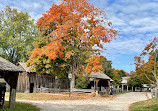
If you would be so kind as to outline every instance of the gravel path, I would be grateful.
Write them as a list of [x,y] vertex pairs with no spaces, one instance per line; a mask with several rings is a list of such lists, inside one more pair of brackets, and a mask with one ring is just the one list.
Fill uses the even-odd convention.
[[132,92],[124,94],[118,96],[114,98],[100,99],[100,98],[84,100],[64,100],[46,101],[19,101],[21,102],[25,102],[30,103],[37,106],[38,107],[42,109],[42,111],[128,111],[128,109],[129,105],[135,102],[146,100],[147,98],[144,92]]

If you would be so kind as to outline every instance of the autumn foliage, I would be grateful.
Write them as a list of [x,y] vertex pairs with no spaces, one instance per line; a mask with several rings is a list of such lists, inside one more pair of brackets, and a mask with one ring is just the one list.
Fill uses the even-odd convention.
[[92,70],[95,74],[98,70],[99,71],[103,70],[102,63],[101,59],[99,55],[93,55],[89,60],[89,61],[86,68],[86,73],[90,73]]
[[54,41],[45,46],[41,48],[35,48],[32,52],[32,56],[31,54],[30,59],[33,59],[37,57],[39,58],[43,55],[45,55],[50,59],[56,60],[56,58],[60,58],[58,57],[62,58],[64,53],[63,54],[64,49],[62,45],[59,41]]
[[[135,59],[136,63],[135,61],[136,67],[136,72],[140,74],[141,77],[145,76],[146,79],[152,83],[154,83],[158,82],[158,72],[157,74],[158,70],[157,72],[158,66],[158,51],[157,53],[158,49],[158,38],[155,37],[152,41],[148,44],[147,45],[144,49],[140,55],[141,56],[136,56]],[[147,60],[143,59],[146,58],[145,57],[149,59]]]
[[[53,68],[50,67],[55,67],[57,68],[53,70],[63,69],[64,67],[68,67],[68,72],[72,73],[74,77],[80,69],[81,65],[85,65],[87,63],[85,61],[92,55],[94,54],[90,60],[86,69],[86,71],[88,74],[91,70],[94,71],[101,69],[101,64],[99,60],[99,55],[94,55],[99,53],[103,48],[103,44],[105,43],[109,43],[116,36],[118,32],[117,31],[113,29],[111,22],[110,22],[106,19],[106,15],[104,11],[88,3],[88,0],[62,0],[61,4],[57,5],[58,4],[52,4],[51,8],[40,18],[38,20],[37,24],[38,28],[41,32],[42,36],[45,41],[41,41],[31,53],[30,60],[29,58],[28,64],[34,66],[37,71],[42,65],[42,71],[50,73]],[[97,48],[92,48],[97,45]],[[42,62],[44,61],[49,61],[47,62]],[[47,64],[47,68],[45,67]]]

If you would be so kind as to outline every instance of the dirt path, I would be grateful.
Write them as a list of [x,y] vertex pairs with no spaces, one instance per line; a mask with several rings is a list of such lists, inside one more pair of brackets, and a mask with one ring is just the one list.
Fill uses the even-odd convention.
[[131,92],[129,93],[123,94],[116,97],[117,98],[100,99],[101,98],[90,100],[74,100],[70,101],[70,100],[65,101],[67,100],[45,101],[22,101],[20,102],[25,102],[30,103],[37,106],[38,107],[42,109],[42,111],[128,111],[128,109],[129,105],[135,102],[140,101],[146,100],[147,98],[144,92]]

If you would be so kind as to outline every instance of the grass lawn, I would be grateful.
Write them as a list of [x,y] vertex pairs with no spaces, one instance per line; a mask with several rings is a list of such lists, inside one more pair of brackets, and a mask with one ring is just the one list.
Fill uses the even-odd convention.
[[130,107],[130,111],[158,111],[158,99],[149,99],[151,100],[144,101],[133,103]]
[[32,104],[22,103],[16,103],[16,107],[12,109],[8,108],[8,106],[9,102],[7,101],[6,101],[3,108],[1,109],[0,110],[1,111],[40,111],[40,109],[35,106],[31,105]]
[[[16,95],[16,99],[19,100],[25,100],[40,101],[45,101],[60,100],[74,100],[89,99],[94,99],[92,98],[96,96],[94,95],[93,97],[93,94],[85,94],[75,93],[71,93],[71,98],[69,98],[69,94],[67,93],[21,93],[17,92]],[[111,96],[108,94],[104,94],[106,95],[98,96],[100,97],[104,99],[105,98],[114,97],[117,95],[115,94]],[[6,92],[5,95],[5,99],[9,99],[9,92]],[[96,94],[95,91],[94,93]],[[123,93],[118,93],[121,94]]]
[[[92,97],[87,94],[81,94],[75,93],[71,93],[71,98],[69,98],[69,94],[65,93],[17,93],[16,98],[18,100],[33,100],[38,101],[42,100],[44,101],[59,100],[77,100],[90,98]],[[5,99],[9,99],[9,94],[10,93],[6,92],[5,97]]]

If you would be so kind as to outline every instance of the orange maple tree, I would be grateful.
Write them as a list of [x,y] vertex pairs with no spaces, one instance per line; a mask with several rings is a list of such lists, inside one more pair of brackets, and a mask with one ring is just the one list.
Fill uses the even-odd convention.
[[[67,73],[72,73],[71,85],[73,89],[75,82],[75,77],[80,68],[81,65],[85,63],[85,60],[90,57],[89,56],[100,52],[102,48],[103,50],[103,45],[104,43],[108,43],[116,36],[118,32],[114,30],[111,24],[106,18],[106,14],[102,8],[102,10],[93,6],[93,5],[88,3],[88,0],[62,0],[61,4],[58,5],[53,3],[49,11],[40,18],[37,23],[38,28],[41,32],[43,41],[40,42],[36,44],[36,47],[31,53],[30,59],[28,60],[28,64],[33,66],[36,71],[40,69],[43,73],[54,73],[52,72],[58,69],[63,69],[64,66],[67,70],[68,68]],[[100,66],[96,66],[98,64],[96,60],[96,65],[93,62],[94,66],[93,69],[95,72],[98,67],[100,70]],[[97,45],[97,48],[92,48]]]
[[[158,37],[157,39],[156,37],[148,44],[147,45],[144,49],[140,55],[141,56],[136,56],[135,59],[136,63],[135,61],[136,67],[136,73],[137,71],[140,75],[141,76],[145,76],[150,82],[151,83],[156,84],[157,86],[156,88],[158,88]],[[156,90],[155,97],[158,98],[158,94]],[[148,60],[145,60],[145,58],[147,58],[148,56]]]
[[99,55],[93,55],[89,60],[87,66],[86,67],[86,71],[85,69],[86,73],[90,73],[92,70],[95,74],[98,70],[99,71],[103,70],[102,63],[101,59]]

